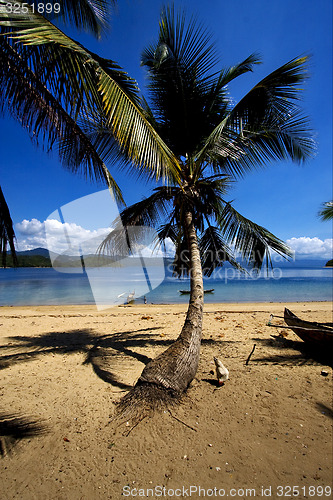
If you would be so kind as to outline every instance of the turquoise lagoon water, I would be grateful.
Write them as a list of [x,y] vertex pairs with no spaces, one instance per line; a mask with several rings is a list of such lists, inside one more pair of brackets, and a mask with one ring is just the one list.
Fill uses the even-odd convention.
[[[109,277],[105,272],[89,283],[89,272],[81,274],[70,269],[58,272],[52,268],[36,268],[0,269],[0,306],[94,304],[103,302],[103,298],[110,294],[118,299],[118,303],[124,303],[129,292],[135,292],[136,303],[143,303],[145,296],[148,303],[165,304],[184,303],[188,302],[188,295],[180,295],[179,290],[189,289],[189,280],[173,278],[166,269],[166,276],[161,276],[161,269],[150,269],[149,280],[153,289],[149,291],[145,275],[140,266],[134,266],[125,275],[122,270]],[[205,303],[252,302],[333,301],[333,268],[323,268],[324,262],[296,263],[270,271],[268,277],[265,270],[258,275],[253,274],[243,275],[229,267],[221,268],[214,277],[204,279],[205,289],[214,288],[214,294],[205,294]],[[109,303],[107,298],[104,303]]]

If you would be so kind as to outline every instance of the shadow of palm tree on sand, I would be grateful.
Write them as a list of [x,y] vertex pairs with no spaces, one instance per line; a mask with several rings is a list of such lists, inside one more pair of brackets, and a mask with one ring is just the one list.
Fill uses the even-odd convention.
[[[105,335],[101,335],[89,329],[82,329],[67,331],[50,332],[36,336],[16,336],[8,338],[8,343],[0,347],[0,370],[7,368],[16,364],[30,362],[43,356],[59,354],[70,354],[80,353],[84,356],[83,365],[91,365],[95,374],[104,381],[121,390],[130,390],[132,386],[122,381],[118,374],[121,367],[128,368],[128,363],[132,361],[138,361],[146,365],[152,359],[142,352],[137,352],[141,349],[155,347],[165,349],[174,341],[161,338],[160,333],[153,333],[163,327],[152,327],[122,332],[117,332]],[[29,417],[18,415],[0,414],[0,456],[6,456],[21,439],[32,437],[45,433],[47,429],[44,425]],[[222,342],[204,338],[203,344],[210,345],[216,345]],[[214,385],[216,381],[209,381]]]
[[107,335],[100,335],[88,329],[84,329],[61,332],[51,332],[37,336],[23,336],[11,337],[9,343],[0,347],[0,370],[18,363],[30,362],[39,357],[47,355],[81,353],[86,356],[82,364],[90,364],[96,374],[104,381],[122,389],[129,389],[131,386],[122,382],[116,374],[117,369],[124,360],[132,359],[146,364],[152,359],[134,349],[157,346],[166,347],[173,341],[164,340],[157,334],[151,333],[155,330],[159,330],[161,327],[148,328],[114,333]]
[[[83,364],[90,364],[95,374],[104,381],[118,388],[127,390],[133,387],[120,380],[116,373],[120,365],[129,360],[136,360],[142,363],[146,364],[152,359],[134,349],[156,346],[167,347],[172,341],[161,339],[159,335],[151,332],[161,327],[154,327],[131,331],[119,332],[108,335],[99,335],[88,329],[84,329],[61,332],[51,332],[37,336],[18,336],[10,337],[7,344],[0,346],[0,370],[7,368],[16,364],[30,362],[42,356],[58,354],[67,354],[82,353],[84,357]],[[46,426],[42,423],[27,416],[15,414],[0,413],[0,456],[4,457],[11,452],[20,440],[37,436],[47,432]]]
[[301,341],[296,341],[278,336],[273,336],[269,339],[255,338],[254,340],[264,346],[281,351],[276,355],[253,359],[252,362],[263,363],[269,363],[291,365],[323,365],[333,367],[333,361],[332,350]]
[[47,427],[42,423],[29,417],[25,416],[24,417],[17,414],[12,414],[0,413],[0,456],[4,457],[10,453],[20,440],[33,437],[47,433]]

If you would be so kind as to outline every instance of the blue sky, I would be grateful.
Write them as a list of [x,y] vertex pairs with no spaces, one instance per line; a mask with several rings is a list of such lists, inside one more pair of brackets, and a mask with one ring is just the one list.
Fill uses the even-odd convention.
[[[256,67],[254,73],[242,77],[230,87],[231,96],[237,101],[254,85],[267,74],[296,56],[310,54],[309,79],[304,86],[302,108],[311,120],[318,144],[317,156],[302,167],[285,161],[268,165],[266,169],[251,173],[237,183],[230,193],[230,200],[234,200],[234,207],[245,216],[264,226],[282,239],[293,242],[298,251],[315,255],[329,255],[332,226],[319,220],[317,215],[321,202],[332,199],[332,4],[331,0],[213,0],[175,0],[175,7],[185,7],[189,14],[196,14],[214,35],[220,56],[220,67],[230,66],[243,60],[251,53],[257,52],[261,55],[263,64]],[[56,208],[102,188],[68,172],[61,166],[56,155],[48,155],[33,145],[25,131],[10,118],[0,118],[0,155],[1,185],[11,211],[20,249],[41,245],[42,238],[38,239],[45,220]],[[156,0],[118,0],[117,11],[112,17],[110,34],[98,42],[86,35],[70,32],[72,36],[100,55],[117,61],[139,84],[141,91],[145,94],[145,76],[140,64],[140,55],[143,48],[157,36],[159,15],[163,3]],[[149,188],[111,166],[111,171],[122,189],[127,203],[136,202],[149,192]],[[34,219],[41,224],[31,223]]]

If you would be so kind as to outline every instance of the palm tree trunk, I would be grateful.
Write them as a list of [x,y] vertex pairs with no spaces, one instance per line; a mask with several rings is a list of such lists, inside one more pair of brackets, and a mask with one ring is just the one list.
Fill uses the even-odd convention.
[[184,325],[180,334],[176,341],[164,352],[146,365],[136,385],[147,384],[152,384],[170,391],[179,397],[188,387],[195,376],[198,366],[202,333],[203,306],[204,298],[202,270],[199,250],[195,227],[193,221],[192,213],[189,210],[185,215],[185,225],[189,245],[190,261],[190,300],[186,318]]

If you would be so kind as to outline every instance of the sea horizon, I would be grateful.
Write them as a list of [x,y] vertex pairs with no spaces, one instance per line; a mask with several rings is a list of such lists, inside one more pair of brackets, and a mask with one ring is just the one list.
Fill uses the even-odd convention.
[[[158,266],[149,267],[149,278],[140,265],[133,266],[112,270],[112,274],[107,275],[107,267],[99,271],[87,268],[83,273],[81,269],[62,268],[60,272],[52,268],[35,267],[31,268],[12,268],[0,269],[0,306],[73,305],[95,305],[105,308],[125,302],[130,294],[134,294],[134,302],[140,304],[144,303],[159,304],[180,304],[189,302],[189,295],[181,294],[180,290],[189,290],[189,279],[179,279],[172,276],[171,268],[166,266],[162,269]],[[258,273],[251,272],[244,274],[229,266],[224,266],[216,271],[210,278],[204,278],[204,289],[213,289],[212,293],[205,294],[205,303],[268,302],[333,301],[332,285],[333,277],[333,267],[324,267],[325,259],[309,261],[282,262],[272,270],[264,269]]]

